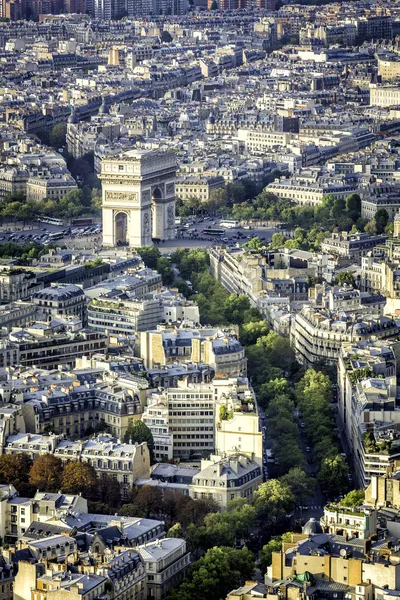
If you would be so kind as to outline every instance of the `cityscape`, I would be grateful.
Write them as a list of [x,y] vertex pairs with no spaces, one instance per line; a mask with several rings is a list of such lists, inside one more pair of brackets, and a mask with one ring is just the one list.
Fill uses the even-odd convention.
[[355,0],[0,0],[0,600],[393,600],[400,597],[400,0]]

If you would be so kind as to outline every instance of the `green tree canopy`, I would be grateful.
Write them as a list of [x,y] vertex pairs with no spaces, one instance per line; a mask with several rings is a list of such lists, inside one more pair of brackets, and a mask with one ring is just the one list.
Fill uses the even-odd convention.
[[295,467],[290,469],[287,474],[281,477],[280,481],[288,486],[291,490],[297,501],[301,503],[305,502],[308,498],[314,494],[316,487],[316,481],[311,477],[309,477],[305,471],[299,467]]
[[352,273],[348,272],[344,272],[342,271],[343,272],[339,272],[335,278],[334,283],[336,285],[342,286],[346,285],[347,286],[355,287],[355,279]]
[[157,261],[160,259],[161,255],[160,251],[154,246],[148,246],[146,247],[141,247],[137,249],[137,254],[139,254],[143,261],[146,267],[156,270],[157,266]]
[[376,211],[375,215],[375,219],[376,233],[379,234],[385,233],[384,232],[389,220],[389,216],[387,210],[383,208],[381,208]]
[[253,495],[254,505],[257,511],[262,514],[265,514],[267,518],[271,520],[274,518],[282,517],[293,509],[295,502],[295,498],[289,486],[285,483],[276,479],[271,479],[260,485]]
[[348,486],[348,479],[349,471],[346,463],[341,455],[337,454],[336,456],[328,457],[323,460],[321,464],[321,467],[318,478],[322,490],[326,492],[329,498],[333,498]]
[[179,587],[172,590],[169,596],[169,600],[203,600],[208,597],[211,600],[219,600],[225,598],[228,592],[242,584],[252,576],[255,567],[253,554],[246,548],[238,550],[227,547],[215,547],[207,551],[205,555],[193,565],[188,575]]
[[133,420],[128,426],[124,438],[124,443],[135,443],[139,444],[143,442],[146,442],[149,449],[151,462],[153,460],[154,454],[154,441],[153,436],[150,430],[144,422],[139,420]]
[[350,507],[354,508],[359,506],[364,503],[365,497],[365,489],[356,489],[358,490],[353,490],[347,493],[340,502],[341,506]]

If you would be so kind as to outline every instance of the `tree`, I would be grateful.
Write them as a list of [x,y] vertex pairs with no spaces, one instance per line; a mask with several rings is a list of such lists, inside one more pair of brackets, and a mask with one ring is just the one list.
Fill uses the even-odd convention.
[[102,474],[99,480],[99,490],[101,501],[105,503],[109,507],[114,509],[120,506],[121,502],[121,487],[119,481],[107,475]]
[[168,530],[167,537],[182,538],[184,534],[182,526],[179,522],[177,522]]
[[379,234],[385,233],[384,232],[389,220],[389,216],[387,210],[383,208],[381,208],[376,211],[375,215],[376,233]]
[[203,600],[208,597],[211,600],[218,600],[226,597],[227,593],[234,588],[238,587],[251,577],[255,568],[253,555],[246,547],[239,550],[227,547],[215,547],[208,550],[205,555],[193,565],[188,575],[179,587],[172,590],[169,596],[169,600]]
[[350,507],[354,508],[359,506],[364,503],[365,495],[365,489],[359,489],[357,490],[353,490],[347,493],[344,497],[340,502],[340,506]]
[[157,262],[161,255],[160,251],[154,246],[146,247],[141,247],[136,250],[142,259],[146,267],[156,270],[157,266]]
[[350,213],[354,213],[360,216],[361,212],[361,198],[358,194],[354,193],[347,196],[346,201],[346,211]]
[[349,286],[354,288],[356,283],[355,280],[354,276],[350,272],[346,272],[342,271],[336,275],[334,283],[336,285],[342,286],[344,285]]
[[62,461],[56,456],[47,453],[36,458],[29,472],[29,483],[37,489],[41,491],[55,492],[60,489],[63,469]]
[[32,465],[32,461],[25,453],[19,453],[17,454],[4,454],[0,456],[0,482],[4,484],[11,484],[15,485],[21,482],[27,482],[29,471]]
[[314,494],[316,486],[315,479],[308,476],[304,470],[299,467],[294,467],[285,475],[280,480],[281,482],[289,486],[297,501],[301,503],[305,502],[308,498]]
[[160,489],[155,487],[149,486],[145,486],[139,489],[135,498],[134,502],[138,509],[140,515],[148,518],[158,516],[161,514],[162,508],[162,493]]
[[287,240],[284,234],[280,233],[274,233],[272,236],[271,241],[271,245],[272,249],[279,249],[284,247]]
[[171,35],[168,31],[164,30],[162,33],[161,38],[161,42],[164,43],[171,43],[173,39]]
[[156,270],[161,274],[162,278],[163,284],[167,286],[172,284],[174,280],[174,273],[169,260],[165,257],[161,257],[157,259],[156,266]]
[[[365,226],[363,230],[371,235],[375,235],[377,232],[375,219],[371,219]],[[357,223],[358,225],[358,220]]]
[[149,450],[151,463],[153,462],[154,454],[154,439],[152,434],[150,430],[147,426],[143,421],[136,420],[129,423],[124,438],[124,442],[127,443],[139,444],[143,442],[146,442]]
[[325,491],[329,498],[333,498],[345,491],[348,484],[348,478],[349,472],[348,467],[341,455],[337,454],[336,456],[328,457],[322,461],[318,480],[323,491]]
[[211,190],[209,196],[209,200],[205,202],[205,206],[206,206],[208,210],[214,213],[221,209],[225,207],[227,203],[227,194],[225,188],[218,187]]
[[65,465],[61,480],[62,492],[67,493],[76,494],[81,493],[84,495],[92,496],[97,485],[97,477],[95,469],[90,464],[77,461],[71,461]]
[[261,549],[260,558],[260,565],[261,573],[265,573],[267,569],[272,563],[272,554],[275,552],[279,552],[282,550],[282,546],[283,542],[287,542],[291,541],[292,532],[287,532],[280,536],[276,536],[272,537],[270,541]]
[[263,407],[267,407],[270,401],[276,397],[276,396],[288,394],[289,390],[289,382],[284,378],[276,378],[264,384],[262,384],[257,395],[258,403]]
[[218,4],[216,0],[213,0],[211,7],[211,10],[218,10]]
[[240,331],[240,340],[243,346],[247,346],[255,344],[258,338],[267,335],[269,331],[269,328],[266,321],[252,321],[254,322],[245,323],[241,326]]
[[125,504],[119,509],[118,514],[121,516],[136,517],[140,516],[139,514],[139,510],[136,504],[128,503],[129,504]]
[[243,323],[245,316],[246,311],[250,309],[250,303],[248,297],[243,295],[230,294],[226,299],[224,303],[224,309],[225,318],[227,322],[232,323],[239,325]]
[[60,123],[53,126],[50,132],[49,139],[49,143],[53,148],[57,149],[64,146],[66,142],[66,138],[67,128],[65,124]]
[[262,483],[254,493],[253,498],[255,507],[258,512],[265,515],[270,520],[281,517],[293,509],[295,502],[295,498],[289,486],[285,483],[276,479],[271,479],[264,483]]

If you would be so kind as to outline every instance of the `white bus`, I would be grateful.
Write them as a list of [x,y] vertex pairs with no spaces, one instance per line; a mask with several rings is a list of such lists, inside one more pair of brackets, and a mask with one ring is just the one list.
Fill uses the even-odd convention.
[[231,228],[236,228],[239,226],[239,222],[236,220],[232,220],[228,219],[220,222],[220,227]]
[[64,225],[64,222],[60,219],[53,218],[49,217],[39,217],[38,220],[40,222],[49,224],[54,225],[60,226]]

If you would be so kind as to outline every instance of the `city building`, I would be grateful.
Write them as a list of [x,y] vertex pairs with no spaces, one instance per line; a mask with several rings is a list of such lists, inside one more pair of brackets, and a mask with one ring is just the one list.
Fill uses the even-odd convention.
[[201,460],[201,470],[193,479],[192,483],[189,487],[191,497],[196,498],[211,498],[215,500],[222,509],[226,509],[228,502],[238,498],[244,498],[250,501],[253,493],[263,481],[262,467],[248,456],[238,453],[224,457],[213,455],[208,459]]
[[137,549],[145,568],[147,583],[148,597],[157,600],[161,600],[167,596],[169,591],[181,583],[191,563],[190,554],[187,550],[185,540],[178,538],[164,538],[145,544]]
[[46,287],[32,295],[32,301],[38,308],[38,319],[52,319],[58,316],[65,317],[74,316],[81,320],[84,326],[87,321],[87,304],[85,295],[82,289],[76,285],[66,284],[54,284],[50,287]]

